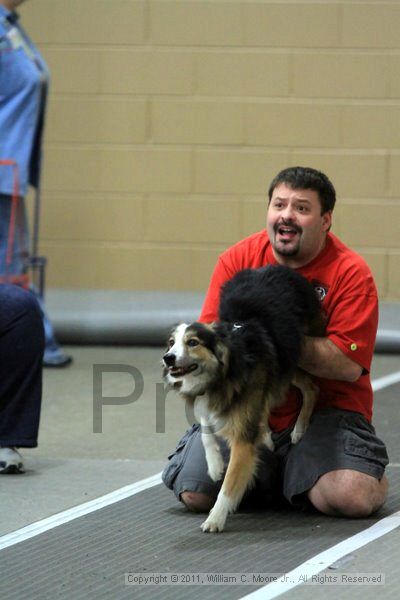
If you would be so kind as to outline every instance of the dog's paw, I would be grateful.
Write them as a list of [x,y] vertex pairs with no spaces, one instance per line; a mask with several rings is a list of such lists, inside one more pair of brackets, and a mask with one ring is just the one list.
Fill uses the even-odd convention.
[[299,431],[293,430],[291,434],[291,440],[292,444],[296,444],[300,441],[304,434],[304,431]]
[[225,522],[225,520],[220,520],[209,516],[206,521],[202,522],[201,528],[203,532],[210,532],[215,533],[222,532],[224,528]]
[[208,456],[208,473],[211,479],[216,482],[222,479],[223,474],[225,466],[221,455],[218,451],[218,453],[213,453],[212,458]]
[[273,452],[275,448],[274,443],[272,439],[272,434],[273,433],[269,432],[265,434],[263,441],[264,444],[269,450]]
[[201,526],[203,532],[221,532],[224,528],[228,514],[233,511],[237,503],[236,503],[221,490],[218,495],[217,500],[210,512],[207,519]]

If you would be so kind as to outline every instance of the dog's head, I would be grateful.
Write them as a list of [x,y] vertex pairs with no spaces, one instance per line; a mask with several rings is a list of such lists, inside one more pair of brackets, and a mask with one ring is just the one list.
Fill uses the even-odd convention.
[[205,393],[207,389],[225,370],[228,350],[218,335],[213,325],[207,325],[197,322],[189,324],[183,323],[172,330],[169,338],[167,350],[163,357],[164,368],[163,372],[164,380],[173,387],[179,388],[180,392],[189,395],[197,395]]

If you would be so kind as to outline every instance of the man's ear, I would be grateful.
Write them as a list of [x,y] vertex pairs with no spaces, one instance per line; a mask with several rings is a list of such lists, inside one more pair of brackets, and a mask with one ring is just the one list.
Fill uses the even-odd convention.
[[332,225],[332,211],[327,211],[322,215],[323,221],[323,230],[324,232],[328,232],[330,229]]

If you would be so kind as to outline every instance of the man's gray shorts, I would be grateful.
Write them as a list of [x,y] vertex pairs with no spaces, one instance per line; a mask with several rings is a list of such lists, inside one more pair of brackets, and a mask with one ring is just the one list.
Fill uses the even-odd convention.
[[[267,506],[273,501],[282,500],[282,495],[292,504],[308,504],[304,495],[324,473],[340,469],[352,469],[381,479],[388,461],[388,457],[385,445],[375,434],[374,427],[359,413],[331,408],[315,412],[311,420],[309,428],[298,444],[292,446],[290,438],[291,429],[287,429],[282,432],[273,434],[275,449],[273,453],[265,447],[262,448],[255,484],[245,497],[241,506],[250,507],[260,507]],[[213,482],[207,473],[207,467],[201,438],[199,425],[194,425],[179,442],[163,473],[162,478],[166,486],[173,490],[178,499],[183,491],[201,492],[214,497],[218,494],[222,482]],[[229,457],[229,449],[224,441],[220,439],[221,451],[227,464]]]

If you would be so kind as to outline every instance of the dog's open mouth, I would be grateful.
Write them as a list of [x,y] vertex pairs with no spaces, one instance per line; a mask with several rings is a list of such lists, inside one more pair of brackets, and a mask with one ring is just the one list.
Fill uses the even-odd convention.
[[192,372],[197,369],[198,364],[193,364],[186,367],[178,367],[174,366],[169,368],[169,374],[173,377],[182,377]]

